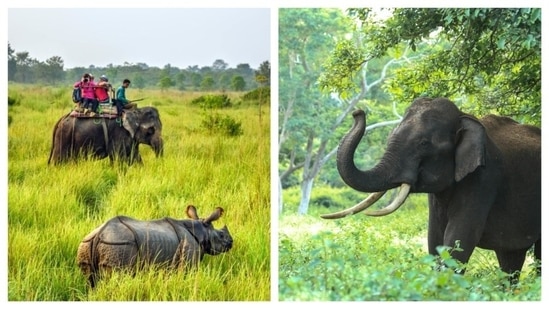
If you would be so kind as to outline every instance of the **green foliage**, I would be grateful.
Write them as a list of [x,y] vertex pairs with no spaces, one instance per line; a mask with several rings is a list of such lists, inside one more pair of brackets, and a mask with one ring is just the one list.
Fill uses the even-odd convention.
[[164,76],[160,79],[159,84],[160,89],[165,90],[170,87],[174,86],[175,84],[175,82],[168,76]]
[[325,67],[325,72],[319,78],[319,84],[323,91],[328,92],[336,92],[341,94],[345,98],[349,97],[348,93],[356,88],[356,79],[354,75],[365,61],[365,56],[363,50],[356,47],[356,44],[350,40],[343,40],[338,42],[329,58],[324,65]]
[[[335,49],[329,67],[334,77],[322,81],[325,87],[348,91],[350,82],[336,78],[343,75],[351,76],[358,68],[346,67],[334,65],[345,61],[345,56],[365,52],[365,60],[379,58],[391,53],[397,54],[404,48],[410,48],[413,52],[407,64],[396,71],[392,79],[384,87],[399,102],[410,102],[421,96],[443,96],[458,101],[466,111],[479,115],[497,113],[513,117],[522,122],[540,125],[541,121],[541,8],[529,8],[398,8],[390,10],[391,16],[384,19],[376,18],[371,9],[350,9],[349,14],[361,21],[364,44],[354,47]],[[351,63],[358,61],[354,56]]]
[[231,85],[233,90],[238,91],[243,91],[245,88],[246,84],[244,78],[241,76],[234,76],[231,81]]
[[[164,156],[158,160],[149,146],[143,145],[139,148],[145,164],[129,166],[123,164],[111,166],[108,160],[89,160],[58,166],[47,166],[47,160],[51,145],[51,130],[58,119],[72,108],[69,92],[64,88],[40,87],[9,83],[9,94],[25,94],[20,105],[10,106],[8,113],[15,119],[8,129],[7,208],[7,296],[8,301],[265,301],[270,299],[270,208],[269,172],[270,168],[269,137],[269,121],[260,122],[254,106],[223,111],[229,115],[240,120],[243,133],[242,138],[229,138],[199,133],[203,109],[189,102],[203,93],[183,94],[178,91],[132,90],[132,95],[154,98],[161,103],[158,107],[163,122]],[[235,245],[230,252],[216,256],[205,256],[198,270],[189,273],[175,272],[153,268],[140,271],[134,276],[117,271],[110,280],[101,281],[96,290],[89,290],[86,280],[75,263],[77,248],[84,236],[105,221],[117,215],[125,215],[141,219],[152,219],[166,217],[185,218],[184,211],[187,204],[196,204],[200,217],[205,217],[218,205],[225,209],[224,216],[214,223],[217,229],[226,224],[232,233]],[[65,105],[51,104],[58,93],[63,93]],[[227,94],[235,97],[240,94]]]
[[204,109],[214,109],[227,108],[232,106],[231,99],[225,94],[216,95],[214,94],[207,94],[196,98],[191,101],[191,104],[199,106]]
[[264,87],[270,85],[271,67],[270,63],[269,61],[265,61],[260,64],[259,68],[255,73],[255,79],[260,85]]
[[318,172],[321,161],[329,150],[336,146],[337,141],[332,138],[337,126],[335,122],[346,107],[344,103],[334,100],[327,94],[322,93],[316,82],[323,69],[322,65],[323,61],[338,41],[342,39],[352,28],[351,22],[340,9],[280,9],[279,14],[279,127],[280,144],[279,155],[279,168],[283,174],[289,175],[297,170],[294,166],[301,166],[302,170],[300,176],[302,181],[313,179]]
[[[541,297],[541,278],[536,275],[530,265],[526,265],[518,287],[509,287],[507,275],[498,270],[494,252],[476,248],[464,276],[454,274],[454,269],[462,266],[450,257],[450,252],[459,248],[439,248],[440,258],[428,255],[426,249],[427,209],[425,196],[414,196],[414,200],[407,200],[400,210],[389,216],[377,218],[367,217],[359,214],[338,220],[324,220],[314,216],[282,215],[279,222],[279,299],[283,301],[373,301],[396,300],[415,301],[437,300],[441,301],[518,300],[540,301]],[[447,266],[441,268],[441,262]]]
[[270,103],[270,97],[271,99],[270,92],[270,87],[266,86],[268,87],[263,87],[257,88],[246,93],[242,96],[242,99],[247,101],[258,100],[259,100],[268,104]]
[[212,76],[207,76],[201,81],[200,86],[202,90],[213,90],[215,83],[215,81]]
[[202,128],[209,132],[211,134],[219,134],[229,136],[239,136],[243,134],[242,123],[238,121],[227,115],[222,115],[218,113],[210,113],[206,114],[201,124]]
[[132,80],[132,86],[138,89],[142,89],[145,88],[145,80],[143,76],[139,75]]
[[12,106],[20,104],[20,99],[16,97],[14,97],[8,96],[8,106]]

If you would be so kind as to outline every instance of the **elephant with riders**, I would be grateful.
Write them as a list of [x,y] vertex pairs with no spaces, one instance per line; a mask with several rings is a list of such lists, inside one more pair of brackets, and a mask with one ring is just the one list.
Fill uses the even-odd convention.
[[158,110],[154,107],[126,109],[120,118],[116,115],[108,114],[92,117],[84,116],[80,113],[73,111],[59,119],[53,128],[52,145],[48,163],[58,164],[73,160],[90,157],[97,159],[109,158],[112,163],[116,158],[131,164],[136,162],[141,164],[142,160],[139,151],[139,144],[145,144],[151,147],[158,158],[163,155],[162,124]]

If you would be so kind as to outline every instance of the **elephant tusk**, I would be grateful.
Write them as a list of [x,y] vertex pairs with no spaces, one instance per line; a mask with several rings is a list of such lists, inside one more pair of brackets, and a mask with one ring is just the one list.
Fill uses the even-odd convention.
[[322,215],[321,214],[321,218],[328,219],[336,219],[355,214],[368,208],[382,197],[387,191],[383,191],[381,192],[376,192],[371,194],[365,199],[359,203],[352,207],[342,211],[330,214]]
[[391,204],[382,209],[366,212],[365,214],[369,216],[384,216],[390,214],[395,211],[403,204],[407,197],[411,187],[409,184],[403,183],[400,187],[399,193],[397,197],[395,198]]

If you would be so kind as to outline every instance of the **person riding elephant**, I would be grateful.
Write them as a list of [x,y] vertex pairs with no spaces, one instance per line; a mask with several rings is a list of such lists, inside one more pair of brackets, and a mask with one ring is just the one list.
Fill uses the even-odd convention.
[[152,106],[127,110],[121,118],[100,118],[102,119],[72,117],[70,113],[62,117],[56,124],[53,131],[52,144],[48,163],[58,164],[88,156],[99,159],[107,157],[113,162],[115,158],[123,160],[130,164],[137,162],[141,164],[142,160],[139,151],[139,144],[149,144],[158,158],[163,155],[162,125],[158,110]]
[[126,98],[125,91],[130,85],[131,81],[128,79],[124,79],[122,85],[116,90],[116,94],[113,103],[117,108],[117,112],[119,117],[121,116],[124,109],[130,109],[136,106],[136,105]]

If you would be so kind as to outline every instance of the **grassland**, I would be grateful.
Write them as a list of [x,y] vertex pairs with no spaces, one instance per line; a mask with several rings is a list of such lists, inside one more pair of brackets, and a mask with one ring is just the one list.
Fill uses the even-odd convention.
[[[15,98],[15,104],[9,107],[8,150],[8,301],[111,301],[261,301],[270,299],[270,195],[269,104],[242,101],[240,93],[228,93],[234,106],[214,112],[229,116],[242,123],[243,135],[234,137],[211,133],[201,128],[201,123],[207,114],[213,112],[190,104],[191,100],[203,94],[179,92],[129,89],[126,95],[130,98],[147,97],[138,105],[158,107],[163,125],[164,157],[157,159],[149,146],[140,145],[144,165],[109,164],[109,160],[83,161],[55,167],[47,165],[53,126],[59,117],[71,110],[70,87],[60,88],[9,84],[9,97]],[[83,237],[106,220],[117,215],[125,215],[141,219],[152,219],[166,217],[184,218],[185,206],[195,204],[200,216],[208,216],[217,205],[225,209],[225,215],[213,225],[219,228],[225,223],[233,235],[234,245],[232,250],[222,255],[205,257],[198,271],[186,274],[155,269],[141,271],[135,276],[119,273],[101,282],[95,290],[88,289],[86,280],[76,265],[76,250]]]

